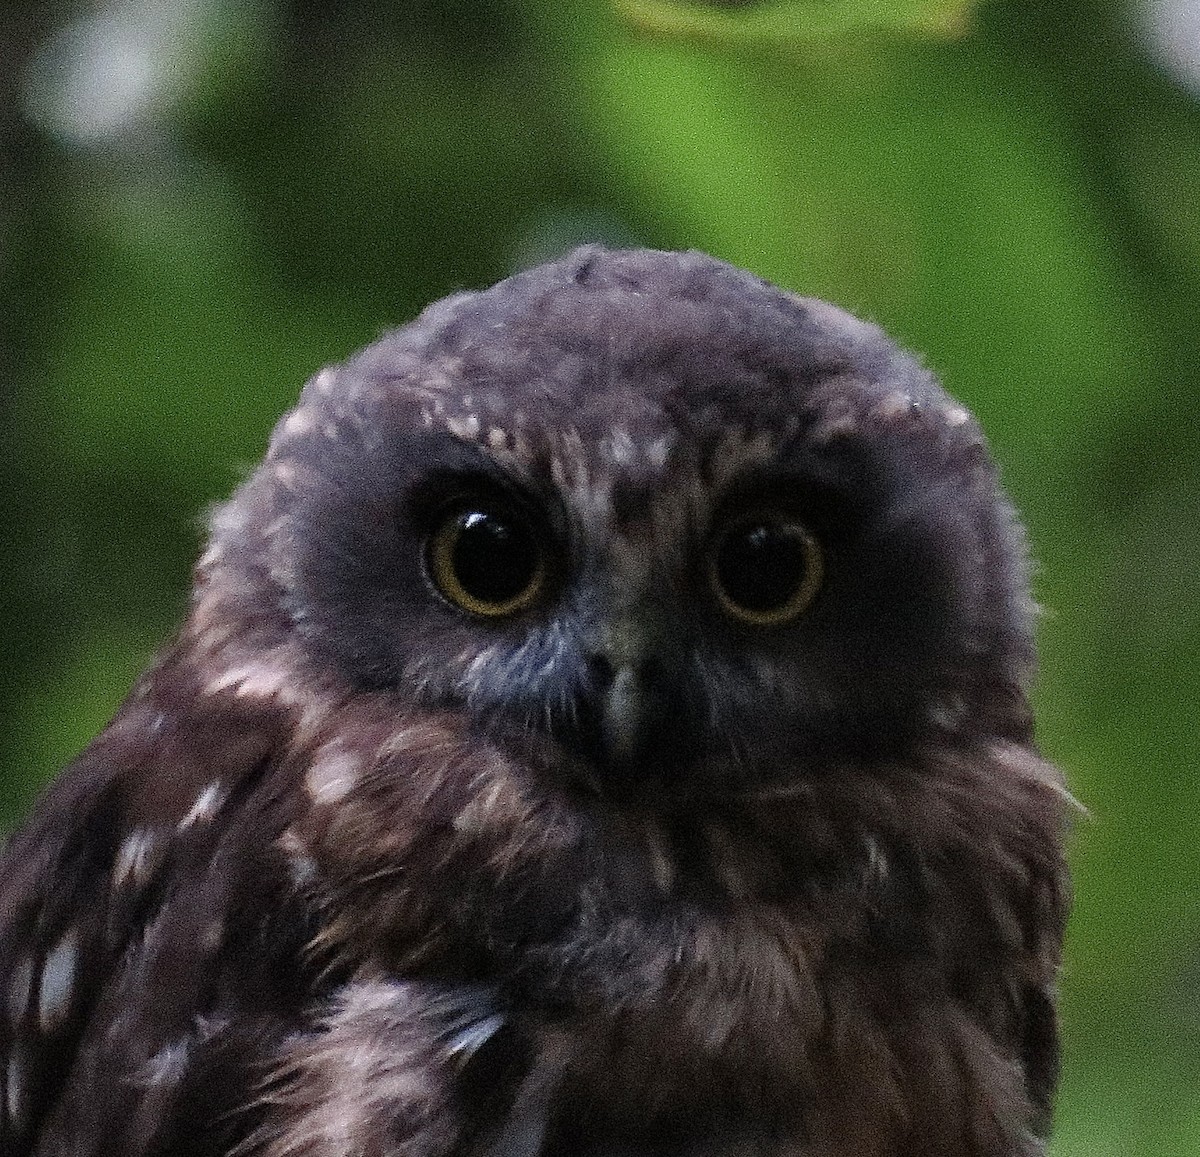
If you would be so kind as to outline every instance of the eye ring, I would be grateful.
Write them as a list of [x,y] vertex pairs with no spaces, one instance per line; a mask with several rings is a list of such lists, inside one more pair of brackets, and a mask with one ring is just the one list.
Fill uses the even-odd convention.
[[755,511],[731,521],[715,539],[708,560],[708,582],[718,604],[729,617],[754,627],[778,627],[793,621],[810,607],[824,581],[824,555],[819,542],[803,523],[789,513],[774,511]]
[[444,513],[426,544],[425,563],[427,574],[438,593],[454,607],[476,616],[495,619],[514,615],[530,607],[545,590],[548,568],[546,553],[526,519],[509,509],[476,502],[452,506]]

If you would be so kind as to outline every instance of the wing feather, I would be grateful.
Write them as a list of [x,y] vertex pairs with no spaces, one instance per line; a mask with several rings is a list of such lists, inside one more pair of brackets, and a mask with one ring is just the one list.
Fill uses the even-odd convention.
[[[287,794],[271,781],[285,721],[278,707],[228,691],[207,697],[185,665],[169,657],[141,681],[111,724],[50,788],[0,857],[0,1151],[15,1157],[33,1154],[142,1153],[161,1150],[162,1099],[176,1101],[172,1119],[187,1120],[181,1107],[198,1081],[214,1114],[216,1085],[224,1085],[230,1110],[245,1099],[247,1069],[262,1052],[262,1034],[279,1036],[304,999],[303,950],[310,919],[275,838],[287,824]],[[223,1033],[236,1020],[241,1047]]]

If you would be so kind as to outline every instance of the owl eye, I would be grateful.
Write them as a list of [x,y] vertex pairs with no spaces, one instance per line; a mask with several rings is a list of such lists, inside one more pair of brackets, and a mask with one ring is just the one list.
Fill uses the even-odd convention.
[[454,508],[442,519],[428,542],[426,568],[437,590],[452,604],[472,614],[493,618],[511,615],[528,607],[544,589],[546,574],[546,557],[527,522],[518,515],[505,510],[470,506]]
[[813,601],[822,583],[824,568],[821,546],[804,525],[789,515],[778,513],[756,514],[735,521],[718,539],[710,556],[709,580],[718,602],[725,612],[741,622],[764,627],[782,625],[799,616]]

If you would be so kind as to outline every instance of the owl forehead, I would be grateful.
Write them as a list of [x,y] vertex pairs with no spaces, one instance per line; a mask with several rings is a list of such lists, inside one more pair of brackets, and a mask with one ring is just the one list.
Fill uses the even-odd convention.
[[520,485],[543,486],[548,482],[571,519],[580,523],[595,542],[605,535],[641,541],[651,534],[659,548],[705,523],[733,481],[771,466],[795,437],[800,423],[794,416],[775,426],[732,420],[725,414],[707,406],[681,413],[649,404],[643,393],[623,398],[618,390],[615,403],[586,407],[577,414],[555,405],[512,409],[482,404],[468,391],[425,400],[421,407],[421,425],[474,447],[499,471]]
[[328,367],[307,384],[299,406],[277,429],[267,464],[288,489],[304,489],[301,477],[363,476],[371,459],[411,480],[420,471],[472,472],[507,480],[539,503],[549,499],[586,549],[661,560],[685,550],[708,530],[733,489],[757,491],[774,476],[803,475],[810,457],[821,458],[835,443],[885,445],[908,455],[900,446],[979,440],[968,416],[918,366],[884,343],[881,351],[816,355],[798,338],[773,344],[737,333],[690,332],[687,339],[642,334],[622,347],[613,335],[637,334],[633,315],[597,333],[519,331],[507,314],[489,328],[474,326],[452,338],[436,315],[383,339],[343,365]]

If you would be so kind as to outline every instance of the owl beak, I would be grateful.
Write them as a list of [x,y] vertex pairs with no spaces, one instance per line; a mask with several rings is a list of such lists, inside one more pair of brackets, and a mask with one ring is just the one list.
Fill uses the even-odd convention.
[[646,777],[648,748],[652,745],[651,724],[665,706],[663,699],[664,689],[657,663],[640,659],[617,662],[611,651],[605,651],[591,658],[592,684],[591,699],[595,713],[597,749],[595,755],[603,767],[618,779],[634,778],[640,781]]
[[629,768],[643,744],[647,696],[645,682],[646,629],[639,615],[627,613],[611,616],[604,626],[589,659],[593,700],[598,714],[600,753],[605,764],[612,768]]
[[631,763],[642,744],[645,714],[645,698],[641,680],[633,667],[626,665],[617,668],[608,687],[603,694],[602,719],[602,740],[610,763],[627,766]]
[[663,736],[659,722],[675,718],[680,706],[671,675],[671,642],[652,615],[627,614],[608,617],[588,653],[589,678],[579,719],[588,721],[575,737],[610,787],[637,790],[649,787],[661,777],[664,752],[656,750]]

